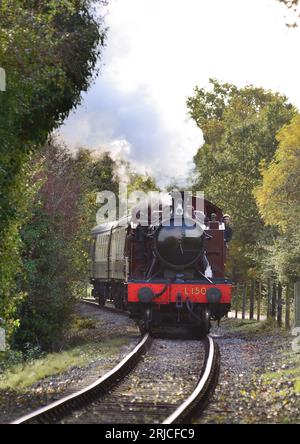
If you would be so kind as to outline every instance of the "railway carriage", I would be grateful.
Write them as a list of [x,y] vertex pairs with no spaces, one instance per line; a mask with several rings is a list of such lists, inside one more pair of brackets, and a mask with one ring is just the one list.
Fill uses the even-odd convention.
[[[107,224],[99,225],[92,230],[90,279],[93,287],[92,293],[98,300],[100,305],[104,305],[106,300],[112,300],[117,308],[129,311],[132,318],[136,319],[142,331],[149,331],[158,326],[173,324],[184,325],[192,328],[195,334],[202,336],[209,332],[211,319],[219,320],[230,310],[231,294],[231,283],[225,276],[226,246],[224,240],[224,226],[222,222],[222,210],[207,200],[204,201],[205,220],[194,215],[177,214],[177,208],[173,199],[170,209],[169,224],[164,224],[163,211],[158,211],[157,222],[153,224],[150,207],[144,216],[147,220],[146,224],[133,224],[131,217]],[[192,208],[196,208],[196,197],[192,196]],[[182,216],[182,222],[178,227],[178,218]]]

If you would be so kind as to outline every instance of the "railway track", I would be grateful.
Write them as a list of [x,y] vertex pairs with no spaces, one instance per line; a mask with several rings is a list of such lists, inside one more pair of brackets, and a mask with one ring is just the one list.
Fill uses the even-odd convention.
[[[156,423],[171,424],[186,421],[192,417],[194,412],[200,413],[205,407],[213,391],[218,379],[220,358],[218,348],[212,338],[208,337],[203,341],[167,341],[154,339],[146,334],[132,352],[127,355],[115,368],[86,388],[16,420],[11,424],[34,423],[141,423]],[[184,355],[186,360],[182,362]]]
[[210,336],[206,340],[205,360],[200,377],[193,391],[187,399],[177,407],[177,409],[163,421],[163,424],[168,424],[179,423],[192,417],[196,409],[199,413],[203,411],[213,393],[218,381],[220,366],[220,356],[218,346]]
[[140,358],[150,345],[151,341],[149,334],[145,334],[133,351],[132,351],[123,358],[121,362],[110,371],[90,385],[83,389],[52,403],[45,407],[41,408],[18,419],[12,422],[12,424],[17,424],[37,422],[55,422],[71,412],[75,409],[80,408],[92,402],[106,393],[116,384],[129,372],[130,372]]
[[102,306],[99,305],[96,299],[83,298],[79,300],[82,303],[96,307],[102,310],[110,312],[117,313],[124,316],[128,316],[129,314],[129,312],[114,307],[113,303],[106,302],[106,304]]

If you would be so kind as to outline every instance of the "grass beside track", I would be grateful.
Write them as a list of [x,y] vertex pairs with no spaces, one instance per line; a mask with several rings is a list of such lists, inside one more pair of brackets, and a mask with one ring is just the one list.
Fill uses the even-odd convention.
[[[283,353],[281,361],[281,368],[274,372],[267,372],[262,374],[262,378],[264,385],[274,386],[278,383],[282,381],[288,382],[294,389],[296,393],[300,394],[300,355],[292,351],[288,350]],[[288,368],[284,368],[288,362]]]
[[244,335],[249,336],[267,333],[277,332],[281,331],[284,335],[284,330],[277,329],[276,321],[271,318],[263,321],[250,320],[248,319],[243,320],[239,319],[234,319],[224,320],[223,322],[233,332]]
[[34,384],[47,377],[62,373],[75,367],[79,368],[83,367],[91,362],[101,358],[112,358],[118,355],[120,351],[120,347],[128,343],[127,339],[123,337],[107,338],[100,343],[89,343],[73,347],[67,350],[62,351],[58,353],[49,353],[40,358],[14,365],[7,369],[0,377],[0,390],[10,390],[19,391]]
[[2,362],[2,370],[0,366],[0,391],[4,392],[8,390],[20,392],[48,377],[60,374],[75,368],[81,368],[96,360],[101,359],[108,362],[118,356],[121,347],[129,342],[128,337],[121,336],[121,332],[115,336],[111,336],[106,333],[102,334],[101,321],[74,314],[73,319],[64,346],[60,352],[44,353],[40,353],[36,356],[28,355],[11,351],[7,351],[7,359]]

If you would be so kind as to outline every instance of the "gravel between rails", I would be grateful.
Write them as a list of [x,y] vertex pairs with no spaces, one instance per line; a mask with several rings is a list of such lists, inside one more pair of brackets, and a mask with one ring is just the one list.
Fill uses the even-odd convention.
[[160,423],[170,415],[187,397],[193,390],[198,380],[205,356],[204,342],[193,340],[174,340],[154,339],[151,348],[134,370],[113,390],[98,401],[83,409],[77,411],[62,421],[62,423],[95,423],[110,424],[125,423],[137,424]]

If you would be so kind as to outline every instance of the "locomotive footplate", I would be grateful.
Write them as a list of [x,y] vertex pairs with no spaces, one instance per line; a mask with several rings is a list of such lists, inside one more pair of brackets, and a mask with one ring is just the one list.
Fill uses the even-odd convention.
[[153,282],[138,281],[128,282],[128,302],[130,303],[145,303],[144,302],[161,305],[174,304],[178,306],[184,303],[188,300],[192,303],[201,304],[230,304],[231,300],[231,284],[226,280],[210,283],[204,282],[193,282],[177,283],[175,282],[169,283],[165,281]]
[[211,319],[219,320],[223,316],[230,310],[230,299],[231,287],[228,282],[207,283],[201,282],[169,283],[164,281],[150,283],[143,281],[128,283],[128,307],[132,317],[142,321],[143,327],[149,329],[162,325],[176,325],[197,327],[202,334],[208,334]]

